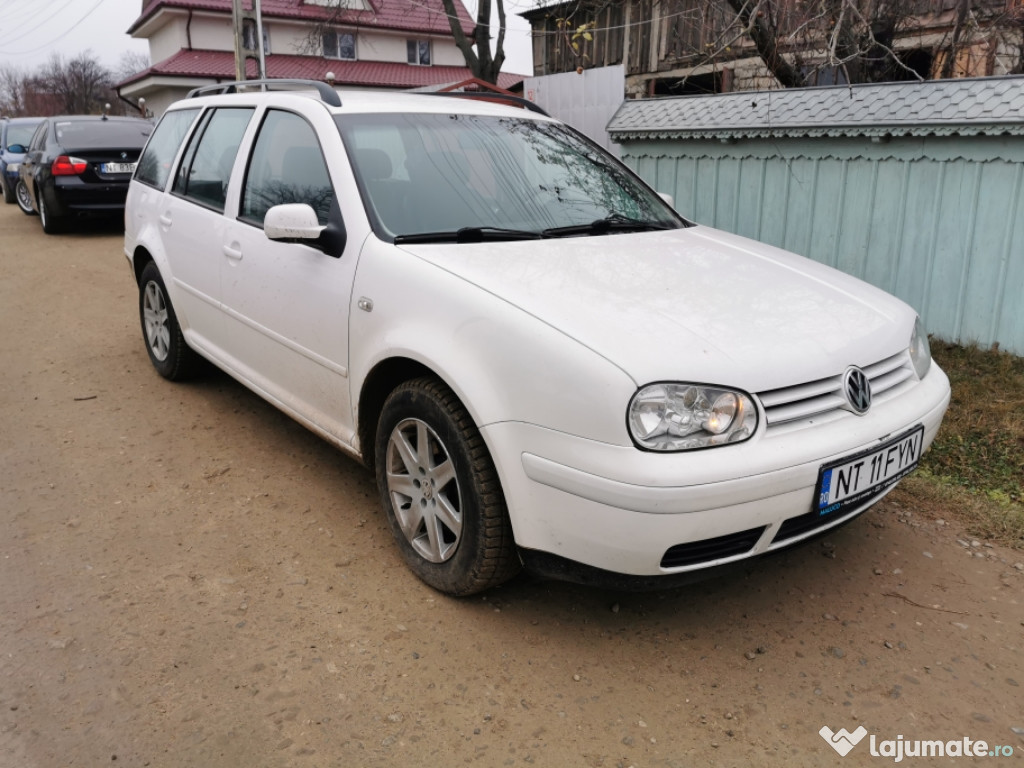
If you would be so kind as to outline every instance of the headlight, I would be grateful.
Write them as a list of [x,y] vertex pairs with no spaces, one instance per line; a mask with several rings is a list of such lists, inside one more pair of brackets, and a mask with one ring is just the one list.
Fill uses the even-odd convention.
[[658,383],[643,387],[634,396],[629,404],[627,421],[632,439],[643,449],[662,452],[690,450],[744,441],[754,434],[757,424],[756,408],[749,396],[737,391],[684,383]]
[[931,353],[927,334],[920,318],[917,318],[910,342],[909,351],[912,362],[919,379],[923,379],[930,367],[931,361]]

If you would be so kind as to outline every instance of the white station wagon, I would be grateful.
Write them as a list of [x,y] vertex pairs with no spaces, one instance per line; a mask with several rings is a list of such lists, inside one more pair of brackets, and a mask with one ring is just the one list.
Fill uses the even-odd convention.
[[938,430],[950,396],[948,378],[930,358],[927,336],[913,308],[859,280],[792,254],[686,221],[628,169],[570,128],[527,106],[450,95],[338,92],[321,83],[269,82],[204,88],[166,110],[140,159],[127,199],[125,251],[138,285],[142,331],[152,364],[167,379],[185,378],[203,357],[376,472],[381,500],[405,562],[426,583],[452,596],[476,593],[510,578],[523,566],[547,576],[627,587],[667,586],[708,569],[792,545],[860,515],[914,468]]

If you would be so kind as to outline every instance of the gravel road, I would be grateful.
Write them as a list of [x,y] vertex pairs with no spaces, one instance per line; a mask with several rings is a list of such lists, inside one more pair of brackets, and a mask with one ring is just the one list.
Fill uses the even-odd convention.
[[980,740],[1015,751],[995,764],[1020,764],[1024,747],[1024,574],[1021,554],[973,541],[901,493],[826,539],[754,564],[726,578],[656,594],[613,593],[522,577],[486,595],[457,601],[434,593],[405,570],[392,544],[369,473],[226,377],[214,372],[190,384],[168,384],[150,368],[138,328],[137,299],[116,227],[49,237],[15,206],[0,206],[0,735],[0,767],[11,768],[118,765],[174,767],[381,766],[842,766],[894,761],[871,755],[868,737],[842,759],[818,731],[866,728],[881,752],[894,740]]

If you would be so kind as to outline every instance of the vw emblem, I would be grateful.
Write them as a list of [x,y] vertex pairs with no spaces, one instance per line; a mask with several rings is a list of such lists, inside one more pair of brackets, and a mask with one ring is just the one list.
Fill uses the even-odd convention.
[[127,154],[126,152],[122,152],[121,154],[121,158],[123,159],[127,159]]
[[855,366],[851,366],[845,373],[843,379],[843,392],[852,409],[859,414],[867,412],[871,405],[872,397],[870,381],[864,371]]

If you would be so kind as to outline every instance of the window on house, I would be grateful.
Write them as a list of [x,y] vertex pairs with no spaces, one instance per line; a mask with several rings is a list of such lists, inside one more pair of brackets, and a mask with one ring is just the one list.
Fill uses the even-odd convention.
[[[248,50],[257,51],[257,38],[255,21],[251,19],[243,19],[243,46]],[[263,28],[263,46],[265,55],[270,55],[271,51],[270,47],[268,30],[265,25]]]
[[409,64],[423,66],[431,66],[431,46],[429,40],[407,40],[407,60]]
[[322,34],[323,54],[326,58],[333,58],[347,60],[356,60],[356,40],[355,33],[338,30],[329,30]]

